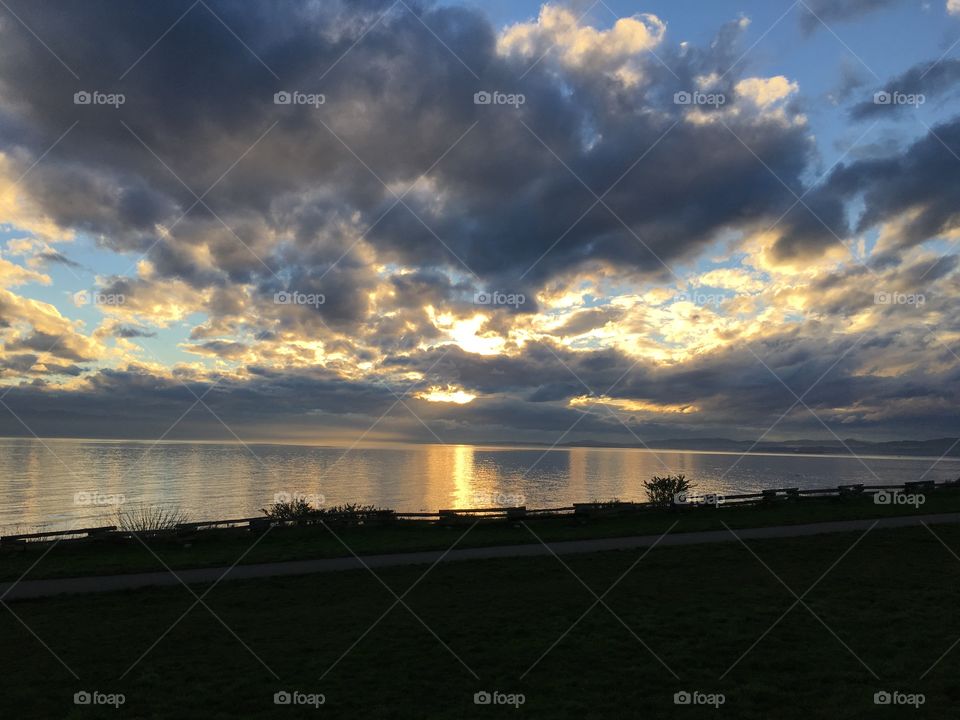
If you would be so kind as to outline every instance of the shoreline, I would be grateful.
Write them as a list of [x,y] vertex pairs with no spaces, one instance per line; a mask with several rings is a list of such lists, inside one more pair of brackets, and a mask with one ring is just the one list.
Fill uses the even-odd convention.
[[960,514],[960,483],[883,486],[843,486],[804,494],[794,489],[727,498],[718,504],[700,502],[669,506],[634,503],[588,503],[542,511],[523,507],[408,514],[370,508],[310,509],[299,515],[188,522],[177,519],[164,525],[150,525],[134,531],[110,525],[84,526],[78,529],[0,537],[0,579],[9,580],[29,571],[31,580],[38,577],[32,563],[42,557],[40,576],[51,577],[156,571],[162,554],[162,567],[196,568],[218,566],[240,561],[247,564],[342,557],[346,554],[375,554],[430,551],[450,548],[451,539],[461,534],[465,539],[459,548],[580,541],[676,533],[722,531],[737,528],[800,526],[818,523],[888,520],[898,522],[931,515]]
[[[135,501],[131,500],[117,505],[98,505],[102,512],[95,515],[85,515],[75,519],[72,523],[67,519],[39,523],[15,522],[0,525],[0,537],[34,533],[59,533],[73,528],[109,525],[115,519],[115,511],[126,504],[135,507],[168,507],[173,510],[187,511],[174,500],[157,502]],[[469,513],[485,510],[492,512],[504,512],[512,506],[492,501],[485,505],[409,510],[376,506],[382,510],[388,510],[399,517],[438,517],[441,512]],[[737,501],[737,504],[747,504],[762,499],[764,493],[772,492],[787,493],[787,486],[727,490],[723,493],[700,486],[694,481],[693,487],[697,496],[711,495]],[[566,511],[572,510],[576,505],[621,503],[642,506],[646,504],[644,500],[618,497],[604,499],[593,497],[589,499],[582,498],[567,505],[556,504],[550,507],[530,509],[531,513]],[[198,519],[188,519],[186,524],[210,526],[232,522],[229,518],[241,518],[245,521],[264,517],[257,509],[249,512],[237,512],[222,518]],[[836,494],[838,487],[852,487],[858,483],[841,483],[837,485],[812,487],[792,486],[802,495],[814,497]],[[892,490],[905,488],[914,483],[909,482],[878,485],[860,483],[869,493],[884,489]],[[960,483],[960,479],[938,481],[932,480],[919,482],[933,483],[934,488],[947,487]],[[512,494],[521,500],[513,507],[526,507],[525,498],[520,494]],[[349,505],[356,501],[338,501],[327,505]],[[293,496],[311,497],[311,493],[292,493]],[[510,492],[490,493],[510,497]]]

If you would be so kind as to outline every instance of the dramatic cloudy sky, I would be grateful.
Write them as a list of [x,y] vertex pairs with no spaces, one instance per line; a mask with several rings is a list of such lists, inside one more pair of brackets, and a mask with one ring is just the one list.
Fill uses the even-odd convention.
[[425,2],[410,0],[168,0],[3,0],[0,22],[0,434],[305,441],[647,441],[677,437],[922,439],[960,433],[960,327],[957,244],[960,233],[960,3],[956,0],[656,0]]

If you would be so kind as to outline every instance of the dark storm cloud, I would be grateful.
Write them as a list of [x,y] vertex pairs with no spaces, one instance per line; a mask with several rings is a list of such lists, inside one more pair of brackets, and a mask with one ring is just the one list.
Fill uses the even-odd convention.
[[[139,63],[137,59],[190,5],[187,0],[141,7],[110,0],[64,2],[54,15],[27,1],[11,5],[82,79],[78,81],[30,36],[8,22],[1,29],[0,96],[11,99],[0,112],[0,137],[28,163],[76,120],[76,128],[24,182],[29,192],[60,224],[97,234],[105,245],[118,250],[147,251],[159,276],[177,276],[197,285],[257,281],[272,295],[285,271],[297,272],[308,286],[318,267],[331,266],[363,232],[382,260],[480,275],[478,282],[532,295],[535,285],[585,262],[604,261],[669,278],[668,265],[690,257],[727,227],[778,217],[791,203],[790,194],[770,173],[800,193],[810,151],[806,128],[759,117],[751,108],[724,124],[696,125],[681,120],[688,108],[673,104],[673,93],[694,87],[694,77],[728,69],[743,31],[736,22],[724,27],[710,48],[661,49],[678,79],[651,58],[643,58],[640,71],[650,80],[630,88],[591,65],[557,69],[549,58],[520,81],[531,59],[497,54],[495,31],[483,16],[467,9],[411,5],[412,11],[386,2],[310,4],[275,2],[250,6],[220,1],[194,7]],[[824,231],[799,208],[781,222],[791,233],[788,255],[824,245]],[[351,320],[363,305],[359,292],[349,299],[343,286],[321,313],[330,322]],[[524,93],[523,107],[474,105],[473,94],[482,88]],[[122,92],[127,100],[119,107],[72,104],[75,91]],[[323,93],[327,102],[318,106],[273,105],[277,90]],[[215,266],[198,268],[192,250],[206,244]],[[820,208],[830,226],[844,230],[834,208]],[[725,81],[730,107],[747,101],[735,97],[732,73]],[[437,166],[402,199],[396,199],[436,162]],[[157,225],[171,226],[169,237],[157,235]],[[218,16],[250,47],[244,49]]]

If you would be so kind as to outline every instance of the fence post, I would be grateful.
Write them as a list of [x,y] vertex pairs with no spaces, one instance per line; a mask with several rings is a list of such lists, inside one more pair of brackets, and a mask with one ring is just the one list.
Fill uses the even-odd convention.
[[271,520],[269,517],[263,517],[261,518],[254,518],[249,520],[249,528],[251,532],[264,532],[270,528]]

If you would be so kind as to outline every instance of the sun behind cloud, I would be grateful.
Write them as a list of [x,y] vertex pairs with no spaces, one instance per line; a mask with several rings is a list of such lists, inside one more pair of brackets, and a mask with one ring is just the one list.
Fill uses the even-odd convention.
[[472,402],[477,396],[462,389],[454,389],[450,387],[432,387],[428,390],[420,393],[415,396],[428,402],[453,403],[463,405]]

